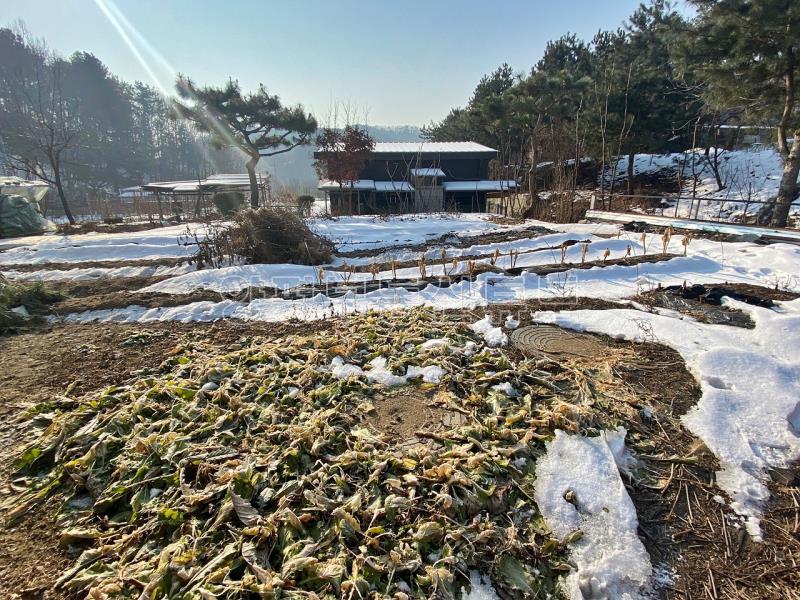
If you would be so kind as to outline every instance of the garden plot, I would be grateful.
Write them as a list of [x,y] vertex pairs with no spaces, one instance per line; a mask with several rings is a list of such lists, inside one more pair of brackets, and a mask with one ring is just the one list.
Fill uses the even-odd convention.
[[[792,470],[795,449],[797,367],[780,356],[797,303],[758,309],[734,305],[754,322],[754,330],[698,323],[675,311],[643,304],[662,287],[700,284],[798,290],[800,251],[796,246],[726,242],[625,232],[611,225],[553,225],[496,222],[485,216],[319,219],[311,224],[338,236],[340,256],[321,268],[292,265],[240,265],[199,271],[175,254],[179,229],[38,239],[0,251],[0,270],[16,279],[89,282],[95,290],[127,278],[130,282],[107,309],[81,311],[81,297],[69,299],[70,313],[51,317],[52,327],[107,327],[91,323],[126,323],[132,328],[193,326],[228,318],[220,327],[257,328],[287,321],[292,335],[243,338],[226,352],[188,343],[162,355],[170,358],[112,389],[65,400],[61,411],[37,413],[33,443],[18,464],[30,490],[5,505],[16,517],[53,494],[76,494],[62,509],[68,547],[84,554],[60,581],[62,588],[115,595],[115,586],[138,585],[201,597],[244,589],[259,593],[344,593],[456,594],[470,586],[484,597],[551,593],[559,581],[586,597],[646,594],[674,568],[694,579],[693,567],[675,560],[702,545],[673,546],[684,529],[664,516],[671,507],[691,522],[692,510],[720,527],[740,527],[769,543],[774,532],[767,526],[772,472]],[[643,351],[604,340],[582,356],[529,354],[514,342],[515,327],[548,302],[572,312],[536,313],[536,320],[673,346],[700,381],[700,402],[677,354],[639,370],[633,358]],[[617,472],[621,425],[641,470]],[[658,486],[656,505],[668,504],[656,518],[643,511],[642,493]],[[121,256],[140,242],[158,257],[136,261]],[[754,389],[747,365],[756,365],[774,387]],[[698,437],[713,451],[700,461],[690,454]],[[790,548],[786,563],[774,562],[779,584],[794,556]],[[562,459],[590,470],[551,468]],[[636,543],[637,526],[648,534],[644,550]],[[596,514],[614,515],[615,530]],[[20,264],[3,256],[40,258]],[[586,494],[606,490],[598,504]],[[709,555],[729,556],[717,547]],[[59,249],[75,260],[60,260]],[[612,310],[572,310],[609,306]]]
[[339,252],[361,251],[372,250],[394,246],[404,246],[424,244],[447,235],[457,235],[463,237],[472,237],[487,233],[523,229],[530,225],[523,223],[505,224],[495,220],[487,215],[473,214],[432,214],[428,215],[410,215],[384,218],[366,217],[342,217],[334,219],[312,219],[307,223],[313,231],[334,241]]
[[[186,259],[193,255],[197,249],[187,243],[182,243],[179,239],[187,233],[187,225],[166,227],[136,232],[110,233],[90,233],[75,235],[48,235],[18,240],[6,240],[0,246],[0,267],[19,264],[45,265],[49,263],[118,262],[133,261],[141,262],[162,259]],[[194,225],[189,229],[203,238],[205,228],[201,225]]]
[[[673,236],[667,249],[687,255],[661,255],[664,246],[660,235],[619,232],[620,238],[590,240],[589,245],[577,244],[565,247],[563,261],[560,250],[547,249],[472,261],[474,265],[485,267],[488,272],[475,271],[474,277],[456,277],[442,285],[438,278],[462,274],[470,269],[468,260],[444,261],[425,266],[425,277],[419,267],[373,273],[353,272],[336,269],[281,265],[247,266],[187,274],[155,284],[149,291],[181,293],[194,289],[208,289],[222,293],[267,286],[282,289],[319,284],[314,293],[297,299],[274,297],[256,297],[246,302],[225,298],[218,302],[206,301],[168,308],[133,306],[122,309],[92,311],[65,315],[69,322],[107,321],[127,322],[163,320],[192,321],[211,321],[222,318],[273,321],[290,319],[313,320],[356,312],[425,306],[444,309],[474,308],[498,303],[540,299],[586,297],[613,300],[625,299],[656,288],[695,282],[718,283],[743,283],[794,290],[799,282],[800,247],[786,244],[763,246],[751,243],[733,243],[694,239],[685,247],[680,236]],[[356,288],[336,297],[325,295],[325,286],[336,283],[367,283],[377,280],[389,281],[400,279],[400,284],[370,290]],[[647,262],[620,263],[610,260],[641,257],[650,256]],[[598,258],[589,269],[579,264],[585,251],[585,261]],[[555,265],[545,274],[537,274],[536,266]],[[502,272],[514,263],[517,272]]]
[[[634,594],[649,590],[651,569],[647,554],[636,557],[638,572],[624,575],[625,564],[588,557],[583,548],[610,536],[577,521],[557,525],[543,500],[535,500],[537,464],[554,432],[578,441],[577,433],[604,431],[618,419],[637,419],[626,384],[612,375],[611,367],[631,359],[630,352],[610,349],[601,359],[574,361],[522,356],[488,344],[464,322],[464,315],[418,310],[347,318],[325,336],[295,334],[277,339],[247,338],[235,350],[211,352],[193,344],[180,345],[162,365],[128,383],[66,402],[60,412],[34,412],[44,431],[22,454],[16,465],[30,490],[6,503],[7,516],[13,521],[53,494],[67,494],[60,510],[63,543],[81,553],[73,567],[60,576],[56,587],[79,593],[113,597],[150,590],[154,597],[221,597],[243,591],[259,594],[315,593],[321,597],[358,593],[406,594],[410,597],[452,596],[465,589],[495,595],[546,597],[572,569],[566,556],[579,554],[577,577],[600,590],[622,589]],[[385,414],[396,393],[424,398],[433,416],[401,425],[420,440],[414,444],[373,414]],[[627,514],[624,527],[635,529],[636,516],[613,462],[598,463],[592,481],[615,492],[600,502],[614,515]],[[575,489],[580,503],[589,500],[583,488]],[[492,582],[479,585],[481,574]]]
[[23,271],[13,269],[1,272],[7,279],[22,281],[62,282],[67,281],[91,281],[133,278],[170,277],[196,271],[196,265],[187,263],[176,265],[155,265],[112,267],[79,267],[64,269],[39,269]]
[[[412,267],[403,267],[369,272],[348,270],[345,265],[324,267],[278,264],[232,266],[214,270],[197,271],[171,278],[144,289],[143,291],[169,293],[185,293],[198,289],[207,289],[219,292],[237,292],[244,289],[265,287],[286,290],[301,286],[367,282],[372,281],[419,280],[424,268],[425,277],[444,277],[467,274],[470,269],[470,257],[490,254],[491,258],[472,259],[472,268],[495,267],[500,271],[515,267],[519,268],[585,261],[600,261],[607,252],[616,257],[625,256],[630,245],[631,255],[642,254],[638,243],[625,240],[607,240],[594,236],[562,234],[553,234],[506,244],[472,246],[465,249],[451,249],[444,247],[435,252],[436,256]],[[586,248],[575,244],[581,240],[590,241]],[[572,242],[571,246],[563,245]]]

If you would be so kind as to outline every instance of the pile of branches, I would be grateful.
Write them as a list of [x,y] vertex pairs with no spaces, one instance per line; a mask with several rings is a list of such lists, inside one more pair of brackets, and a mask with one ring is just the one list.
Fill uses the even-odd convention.
[[264,207],[257,209],[249,209],[235,213],[229,223],[208,225],[208,236],[202,239],[189,230],[185,237],[198,246],[197,262],[201,268],[205,266],[218,267],[243,262],[254,264],[289,263],[293,264],[314,265],[330,263],[334,247],[333,242],[313,232],[295,211],[271,207]]
[[[29,490],[7,507],[11,521],[58,490],[69,495],[60,510],[64,544],[83,551],[75,565],[58,580],[58,587],[93,598],[276,598],[459,597],[469,586],[469,572],[487,573],[502,596],[552,597],[559,573],[569,571],[564,546],[549,535],[534,501],[534,465],[555,428],[589,432],[609,425],[594,421],[607,416],[601,376],[573,365],[542,358],[514,359],[506,350],[490,348],[455,316],[423,310],[352,317],[330,336],[292,336],[276,340],[244,339],[240,350],[216,355],[192,341],[156,369],[129,384],[77,399],[62,398],[58,412],[35,417],[50,424],[16,462],[17,473],[28,480]],[[408,444],[369,428],[367,418],[387,388],[368,376],[371,363],[383,357],[390,372],[402,377],[413,366],[438,366],[443,374],[437,383],[408,378],[408,388],[425,391],[439,408],[464,414],[462,423]],[[496,386],[510,382],[520,394],[513,398]],[[353,365],[349,375],[334,366]]]

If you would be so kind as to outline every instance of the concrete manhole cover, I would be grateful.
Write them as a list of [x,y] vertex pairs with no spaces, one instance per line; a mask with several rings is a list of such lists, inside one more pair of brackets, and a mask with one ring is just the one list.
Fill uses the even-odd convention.
[[597,357],[608,347],[596,338],[585,334],[571,332],[551,325],[534,325],[520,328],[512,332],[511,339],[514,344],[524,351],[542,352],[556,354],[567,354],[586,357]]

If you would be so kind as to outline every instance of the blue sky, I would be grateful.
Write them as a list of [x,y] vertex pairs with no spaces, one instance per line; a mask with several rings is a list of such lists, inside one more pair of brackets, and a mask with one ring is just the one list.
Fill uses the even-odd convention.
[[[547,41],[570,31],[588,39],[599,29],[617,28],[638,5],[638,0],[508,0],[406,0],[402,2],[377,0],[0,0],[0,26],[23,20],[30,31],[63,55],[80,49],[94,53],[123,79],[149,81],[154,76],[168,89],[176,71],[188,74],[199,83],[213,84],[237,77],[245,90],[263,83],[289,103],[301,102],[319,117],[324,117],[334,101],[356,104],[374,125],[421,124],[442,118],[451,107],[465,102],[480,77],[507,61],[516,71],[526,71],[539,59]],[[124,40],[125,35],[141,56],[144,66]],[[115,27],[106,14],[115,18],[124,36]],[[107,4],[105,15],[98,3]]]

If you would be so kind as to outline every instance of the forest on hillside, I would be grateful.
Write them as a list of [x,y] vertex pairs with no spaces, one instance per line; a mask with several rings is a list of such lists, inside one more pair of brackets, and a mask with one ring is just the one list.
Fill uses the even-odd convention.
[[[548,43],[541,59],[526,73],[517,73],[506,63],[480,80],[465,106],[453,108],[445,118],[423,128],[422,137],[436,141],[474,140],[500,150],[503,178],[516,180],[534,192],[536,164],[574,165],[589,159],[614,171],[618,161],[611,158],[627,156],[627,193],[633,192],[636,153],[658,154],[700,147],[709,149],[720,144],[720,126],[743,125],[773,128],[773,139],[786,165],[773,222],[785,224],[789,206],[797,194],[797,179],[800,168],[800,146],[789,144],[800,126],[797,70],[800,41],[800,4],[771,0],[692,0],[688,3],[697,12],[689,19],[666,0],[655,0],[639,6],[622,27],[612,31],[600,31],[589,41],[568,33]],[[555,171],[553,186],[573,189],[579,168],[562,168]],[[616,180],[616,172],[599,181]]]
[[[45,179],[67,198],[82,199],[116,194],[119,189],[153,181],[194,179],[216,173],[244,172],[244,157],[237,148],[216,148],[208,136],[174,114],[170,98],[155,86],[138,81],[128,83],[115,76],[93,53],[77,52],[67,58],[59,56],[21,26],[13,28],[0,28],[0,168],[4,173]],[[288,187],[296,191],[313,189],[317,180],[313,167],[313,148],[309,146],[265,160],[260,167],[270,173],[275,187]],[[376,141],[412,141],[420,139],[417,126],[375,126],[367,126]]]
[[115,191],[120,188],[153,180],[193,179],[217,172],[239,171],[241,161],[228,149],[216,150],[186,123],[172,117],[168,100],[156,87],[138,81],[130,83],[119,80],[95,55],[79,51],[68,57],[60,57],[22,27],[0,29],[0,156],[6,173],[42,178],[69,197],[91,196]]

